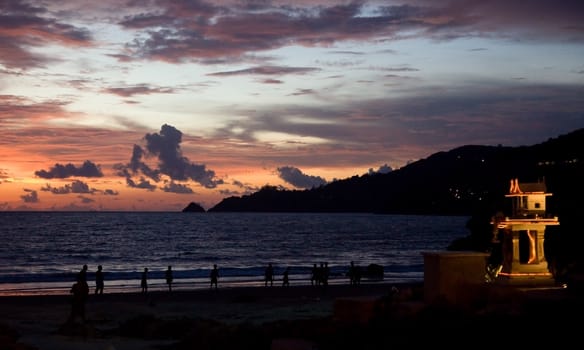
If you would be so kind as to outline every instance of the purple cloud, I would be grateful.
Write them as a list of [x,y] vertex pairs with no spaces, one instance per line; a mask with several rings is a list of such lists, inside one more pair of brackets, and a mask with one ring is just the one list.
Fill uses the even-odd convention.
[[378,173],[381,174],[385,174],[390,172],[393,171],[392,167],[386,164],[385,164],[381,166],[376,170],[375,170],[372,168],[369,169],[368,174],[370,175]]
[[90,188],[88,184],[83,182],[79,180],[76,180],[68,184],[61,187],[53,187],[48,184],[44,187],[41,188],[41,191],[50,192],[53,194],[64,194],[77,193],[94,194],[98,190]]
[[414,36],[443,40],[467,37],[498,37],[511,39],[519,37],[537,40],[583,41],[582,28],[584,4],[577,0],[566,0],[559,6],[555,0],[533,0],[527,5],[512,1],[498,0],[483,2],[460,0],[442,2],[419,0],[410,5],[375,4],[362,1],[345,4],[332,4],[328,2],[316,2],[312,4],[280,5],[270,2],[264,2],[244,5],[236,3],[223,6],[215,2],[164,2],[157,10],[129,16],[119,23],[123,27],[144,32],[142,36],[127,44],[127,48],[135,57],[174,62],[240,57],[247,53],[279,48],[291,45],[314,46],[330,46],[336,42],[356,40],[392,40]]
[[113,87],[102,90],[105,92],[123,97],[131,97],[137,95],[164,94],[169,94],[174,92],[175,90],[171,88],[152,87],[145,85],[136,85],[138,86],[118,87]]
[[183,156],[180,147],[182,140],[182,133],[171,125],[164,124],[161,128],[160,133],[147,134],[145,137],[146,143],[146,149],[150,155],[158,157],[159,162],[158,164],[160,173],[167,175],[173,180],[185,181],[190,179],[208,188],[214,188],[223,181],[215,178],[215,173],[211,170],[206,169],[206,165],[192,163],[189,159]]
[[192,189],[186,185],[174,182],[175,181],[170,181],[162,187],[161,188],[162,191],[166,192],[182,194],[190,194],[194,193]]
[[260,66],[258,67],[244,69],[233,71],[219,72],[207,74],[207,75],[212,76],[222,76],[245,75],[273,75],[296,74],[304,74],[320,70],[319,68],[305,67],[294,67],[272,66]]
[[[192,180],[207,188],[214,188],[218,185],[223,184],[223,180],[216,178],[214,171],[207,169],[205,165],[193,163],[186,157],[182,155],[182,151],[180,147],[182,140],[182,132],[170,125],[164,124],[161,128],[160,133],[146,134],[144,138],[146,144],[145,149],[138,145],[134,145],[130,163],[126,164],[116,164],[114,168],[119,176],[126,177],[128,186],[132,187],[145,188],[152,191],[156,186],[143,179],[137,184],[130,177],[140,175],[146,176],[156,182],[161,181],[161,175],[165,175],[174,181],[185,181]],[[156,157],[158,161],[157,168],[152,168],[145,163],[144,158]],[[179,188],[176,186],[167,186],[162,189],[174,189]]]
[[81,196],[78,196],[78,197],[80,200],[82,204],[88,204],[96,201],[94,199],[83,196],[79,195]]
[[36,203],[40,202],[37,191],[29,189],[24,189],[25,193],[26,192],[28,193],[19,197],[26,203]]
[[1,1],[0,6],[0,47],[2,47],[2,55],[0,55],[0,63],[9,68],[26,69],[30,67],[40,67],[53,59],[36,52],[34,48],[50,44],[57,44],[67,46],[86,46],[90,44],[92,39],[88,30],[63,23],[59,19],[53,18],[51,13],[39,3],[38,6],[22,1]]
[[313,176],[305,174],[299,169],[294,167],[287,166],[277,168],[277,172],[279,177],[288,183],[298,188],[303,188],[308,189],[318,187],[326,184],[327,182],[324,178],[317,176]]
[[58,178],[79,177],[102,177],[103,175],[99,167],[87,159],[80,167],[76,167],[76,166],[70,163],[63,165],[58,163],[48,171],[44,170],[35,171],[35,175],[41,178],[48,179]]

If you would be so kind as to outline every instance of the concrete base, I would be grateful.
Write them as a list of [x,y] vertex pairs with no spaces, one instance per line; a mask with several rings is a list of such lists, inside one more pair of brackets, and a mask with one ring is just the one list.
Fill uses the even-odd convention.
[[481,288],[485,285],[486,263],[489,254],[477,252],[449,251],[442,252],[429,252],[423,253],[424,259],[424,299],[425,303],[445,302],[453,304],[466,304],[471,303],[481,295]]
[[544,261],[536,264],[521,264],[519,261],[513,260],[503,264],[502,268],[497,277],[493,282],[497,284],[507,285],[544,286],[548,286],[556,284],[553,275],[549,271],[547,262]]
[[527,287],[546,286],[552,286],[556,285],[556,281],[551,274],[547,275],[541,275],[531,276],[527,275],[513,276],[503,275],[499,274],[493,282],[494,284],[499,285],[525,286]]

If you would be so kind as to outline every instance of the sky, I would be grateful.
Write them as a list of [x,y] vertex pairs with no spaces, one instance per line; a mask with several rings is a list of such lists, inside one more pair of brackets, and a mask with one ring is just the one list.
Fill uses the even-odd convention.
[[301,190],[368,173],[392,171],[438,152],[469,144],[516,146],[537,144],[584,127],[584,2],[580,0],[452,0],[375,1],[165,0],[36,1],[0,0],[0,211],[31,210],[180,211],[192,201],[208,209],[227,197],[251,194],[268,185],[291,190]]

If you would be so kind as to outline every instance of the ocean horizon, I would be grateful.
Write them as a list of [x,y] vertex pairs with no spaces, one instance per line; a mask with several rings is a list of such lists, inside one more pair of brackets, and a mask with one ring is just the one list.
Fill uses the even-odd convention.
[[149,270],[149,290],[165,290],[164,271],[171,265],[174,276],[174,289],[197,289],[209,287],[209,272],[215,263],[220,269],[219,286],[262,286],[264,270],[269,263],[273,263],[276,280],[274,285],[280,284],[284,269],[289,268],[291,285],[310,285],[310,270],[314,264],[327,263],[330,269],[330,284],[349,283],[346,274],[351,260],[363,269],[372,264],[383,266],[383,282],[407,283],[423,281],[423,252],[444,251],[453,240],[469,235],[466,225],[469,216],[434,216],[345,213],[208,213],[156,212],[83,212],[22,211],[18,212],[0,212],[0,238],[4,243],[0,248],[0,295],[43,294],[66,294],[83,265],[88,265],[88,282],[91,290],[95,286],[94,279],[98,265],[102,265],[105,277],[105,292],[131,292],[140,290],[140,274],[146,266]]

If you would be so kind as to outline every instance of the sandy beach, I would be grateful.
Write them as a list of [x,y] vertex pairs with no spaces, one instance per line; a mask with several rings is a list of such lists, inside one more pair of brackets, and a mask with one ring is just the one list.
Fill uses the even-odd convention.
[[[274,287],[239,287],[185,291],[156,291],[143,295],[139,293],[121,293],[97,295],[90,294],[86,307],[86,321],[84,327],[78,323],[71,325],[66,324],[71,308],[69,295],[8,296],[0,297],[2,316],[0,323],[5,332],[17,332],[20,346],[28,345],[32,349],[154,349],[164,346],[169,350],[183,335],[163,330],[162,322],[189,323],[189,321],[212,322],[233,327],[237,325],[256,326],[280,321],[311,320],[327,319],[332,316],[335,301],[341,298],[367,298],[376,299],[388,293],[392,285],[377,283],[363,286],[331,285],[326,288],[308,286]],[[160,327],[160,335],[151,329]],[[139,325],[140,320],[153,324]]]
[[[10,296],[0,297],[1,318],[0,323],[0,349],[97,349],[101,350],[148,349],[262,349],[278,350],[299,349],[381,349],[400,345],[422,345],[427,339],[419,334],[430,334],[436,343],[448,344],[463,336],[492,337],[506,329],[541,328],[557,337],[557,331],[570,325],[568,318],[581,315],[582,307],[581,298],[565,289],[542,289],[493,291],[469,304],[456,306],[437,303],[429,305],[423,301],[423,284],[403,284],[374,283],[357,286],[332,285],[325,288],[307,286],[241,287],[169,292],[157,291],[144,295],[137,293],[90,295],[86,307],[86,322],[66,323],[71,309],[69,295]],[[569,339],[570,332],[565,331],[560,339]],[[521,341],[528,343],[535,338],[527,337]]]

